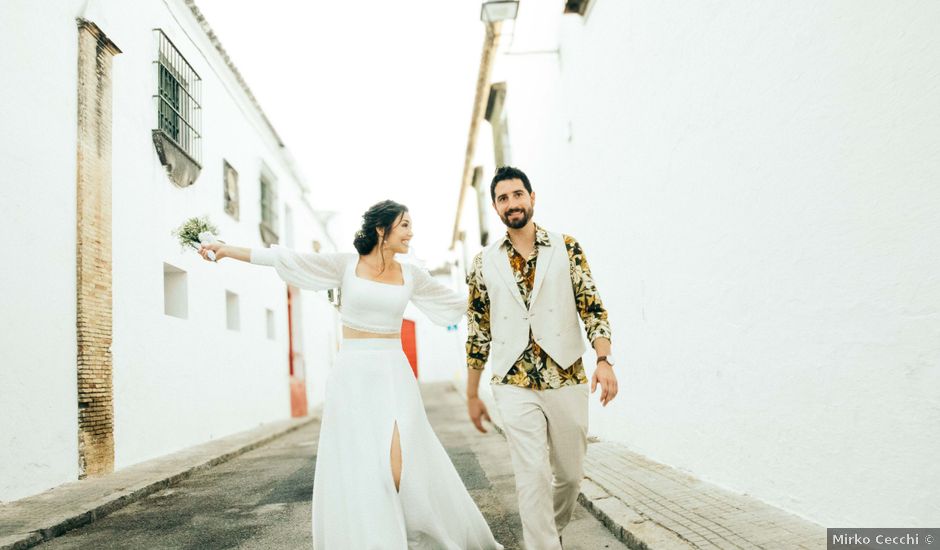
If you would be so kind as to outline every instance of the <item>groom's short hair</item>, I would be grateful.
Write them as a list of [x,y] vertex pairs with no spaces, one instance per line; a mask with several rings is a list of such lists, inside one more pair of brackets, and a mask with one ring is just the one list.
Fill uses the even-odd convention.
[[492,180],[490,188],[492,201],[495,202],[495,189],[497,184],[501,181],[515,179],[519,179],[522,181],[525,188],[531,195],[532,191],[532,188],[528,178],[524,172],[517,168],[510,166],[505,166],[498,168]]

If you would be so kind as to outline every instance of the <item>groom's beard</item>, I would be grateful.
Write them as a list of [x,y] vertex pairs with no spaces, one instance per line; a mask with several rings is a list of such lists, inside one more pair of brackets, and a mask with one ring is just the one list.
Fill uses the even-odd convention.
[[[505,212],[501,217],[501,219],[506,226],[510,228],[517,229],[521,228],[527,225],[532,216],[533,212],[533,208],[515,208]],[[522,215],[510,220],[510,216],[516,212],[520,212]]]

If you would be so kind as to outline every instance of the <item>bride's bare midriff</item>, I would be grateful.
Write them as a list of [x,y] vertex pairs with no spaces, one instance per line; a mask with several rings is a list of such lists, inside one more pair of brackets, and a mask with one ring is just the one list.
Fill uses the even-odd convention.
[[386,339],[400,339],[401,337],[400,333],[394,333],[390,334],[386,333],[376,333],[358,330],[343,325],[342,330],[343,337],[349,339],[385,338]]

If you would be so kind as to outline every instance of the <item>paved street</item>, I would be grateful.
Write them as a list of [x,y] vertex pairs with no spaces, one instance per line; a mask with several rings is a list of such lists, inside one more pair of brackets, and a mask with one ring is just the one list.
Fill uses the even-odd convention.
[[[174,486],[149,496],[83,528],[72,531],[41,546],[50,549],[91,549],[114,548],[152,549],[239,549],[306,548],[310,546],[311,495],[319,424],[313,423],[232,460],[194,475]],[[512,473],[505,441],[498,434],[478,435],[465,417],[463,401],[450,384],[435,384],[422,388],[431,422],[497,537],[508,549],[521,548],[521,529],[517,513]],[[566,549],[625,548],[589,513],[579,506],[575,518],[565,531]]]

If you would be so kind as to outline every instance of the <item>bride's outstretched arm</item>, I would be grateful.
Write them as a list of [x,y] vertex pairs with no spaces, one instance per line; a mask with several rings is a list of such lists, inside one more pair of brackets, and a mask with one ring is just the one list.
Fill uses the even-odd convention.
[[201,246],[200,253],[208,261],[208,251],[215,251],[216,261],[225,258],[230,258],[258,265],[270,266],[274,268],[281,279],[288,283],[297,287],[312,290],[323,290],[340,287],[345,268],[356,256],[352,254],[332,253],[303,253],[282,247],[260,248],[248,248],[219,243],[208,243]]

